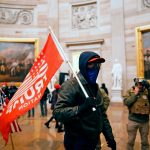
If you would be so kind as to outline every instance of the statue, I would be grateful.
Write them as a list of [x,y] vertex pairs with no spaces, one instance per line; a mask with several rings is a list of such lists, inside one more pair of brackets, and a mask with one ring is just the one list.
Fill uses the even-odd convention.
[[121,89],[122,85],[122,67],[120,63],[119,63],[117,59],[115,59],[115,63],[114,64],[111,72],[113,79],[113,89]]

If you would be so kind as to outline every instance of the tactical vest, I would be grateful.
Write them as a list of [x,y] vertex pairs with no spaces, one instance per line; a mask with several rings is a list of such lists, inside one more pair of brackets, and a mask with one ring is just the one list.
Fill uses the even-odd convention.
[[144,92],[140,93],[140,94],[136,102],[131,106],[130,111],[131,113],[140,114],[150,114],[150,104],[148,98],[148,93],[146,89]]

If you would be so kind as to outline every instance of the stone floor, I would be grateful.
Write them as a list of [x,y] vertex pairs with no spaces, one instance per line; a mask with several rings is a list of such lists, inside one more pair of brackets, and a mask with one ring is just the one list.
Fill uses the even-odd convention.
[[[63,143],[63,132],[57,134],[57,130],[55,128],[55,121],[52,122],[49,129],[44,126],[44,124],[49,118],[51,114],[50,110],[47,117],[40,117],[40,110],[38,105],[35,109],[35,113],[36,113],[34,118],[27,118],[27,114],[19,118],[19,123],[21,127],[22,131],[23,132],[17,133],[13,133],[12,136],[13,141],[14,145],[14,150],[64,150]],[[117,150],[124,150],[126,149],[127,135],[126,128],[128,111],[127,111],[126,107],[121,104],[110,104],[110,106],[107,113],[108,113],[108,117],[111,123],[113,130],[113,132],[117,142]],[[5,147],[1,135],[0,138],[0,150],[13,150],[10,138],[8,143]],[[104,135],[101,135],[102,145],[102,150],[109,150],[109,149],[103,136]],[[140,150],[140,141],[139,132],[136,139],[135,148],[135,150]]]

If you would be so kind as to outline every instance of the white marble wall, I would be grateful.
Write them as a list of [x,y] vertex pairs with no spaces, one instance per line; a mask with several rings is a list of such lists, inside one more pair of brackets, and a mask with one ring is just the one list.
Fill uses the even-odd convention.
[[[41,1],[35,0],[29,1],[21,0],[23,1],[15,0],[0,0],[0,11],[7,8],[15,10],[23,9],[26,10],[30,10],[33,16],[33,20],[29,25],[21,24],[21,21],[12,24],[8,23],[0,22],[0,37],[35,37],[40,39],[40,49],[42,48],[45,42],[48,32],[48,26],[50,25],[53,29],[67,55],[72,63],[72,54],[75,52],[87,50],[92,50],[97,51],[100,55],[106,59],[106,63],[103,64],[99,78],[98,82],[101,84],[103,82],[107,85],[111,97],[112,79],[111,74],[110,74],[114,60],[117,58],[123,66],[123,89],[122,94],[125,94],[127,89],[131,87],[133,83],[132,79],[137,75],[136,44],[135,31],[135,27],[140,26],[148,25],[150,21],[150,9],[149,2],[145,0],[124,0],[59,0],[39,0]],[[65,63],[59,71],[67,70]],[[4,15],[3,17],[0,12],[0,19],[3,19]],[[78,14],[82,14],[81,16]]]
[[[34,38],[35,37],[40,39],[40,49],[42,49],[44,44],[47,37],[48,31],[48,26],[50,25],[53,27],[56,34],[57,36],[58,34],[58,4],[57,0],[53,1],[43,0],[40,1],[36,0],[29,1],[21,0],[23,1],[15,0],[1,0],[0,3],[0,28],[1,28],[0,32],[0,36],[3,37],[9,37],[13,38],[20,37],[26,38],[30,37]],[[32,18],[32,20],[27,24],[21,22],[21,15],[18,13],[17,17],[17,21],[12,23],[8,20],[12,20],[16,14],[14,13],[18,11],[19,12],[20,11],[31,12]],[[29,18],[27,15],[23,17],[25,20]]]

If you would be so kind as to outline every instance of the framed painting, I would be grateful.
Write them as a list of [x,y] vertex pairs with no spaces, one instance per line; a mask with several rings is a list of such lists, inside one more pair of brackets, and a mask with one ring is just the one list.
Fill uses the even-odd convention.
[[150,25],[147,26],[137,27],[136,30],[137,48],[137,73],[139,78],[144,78],[148,80],[150,80]]
[[22,82],[29,71],[34,61],[35,57],[37,57],[39,49],[39,39],[37,38],[0,38],[0,82],[7,82],[8,84],[12,82],[17,86]]

